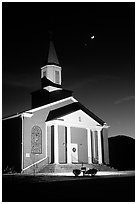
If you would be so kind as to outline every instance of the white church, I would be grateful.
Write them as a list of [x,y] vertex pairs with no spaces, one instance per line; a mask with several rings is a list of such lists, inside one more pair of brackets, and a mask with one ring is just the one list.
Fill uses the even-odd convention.
[[62,68],[59,63],[52,38],[51,40],[50,38],[47,62],[41,69],[41,89],[31,93],[32,103],[31,109],[9,117],[3,119],[3,153],[2,157],[3,161],[3,168],[12,167],[16,172],[27,173],[33,173],[35,167],[36,172],[40,172],[44,169],[48,171],[48,167],[54,167],[51,171],[56,172],[56,167],[60,168],[66,166],[72,166],[72,168],[79,164],[104,166],[109,164],[108,134],[108,125],[101,119],[85,107],[72,96],[72,91],[66,90],[62,88]]

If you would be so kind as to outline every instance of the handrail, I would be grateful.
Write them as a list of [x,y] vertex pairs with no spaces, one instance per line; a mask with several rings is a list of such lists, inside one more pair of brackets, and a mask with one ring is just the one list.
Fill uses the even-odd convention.
[[[33,172],[34,170],[34,174],[38,172],[40,169],[38,169],[38,163],[43,162],[41,161],[39,162],[35,162],[33,168],[34,166]],[[47,161],[47,166],[49,163],[49,157],[47,157],[46,156],[45,161]]]
[[[32,160],[33,163],[30,165],[24,168],[22,171],[24,171],[32,167],[33,167],[34,175],[36,173],[38,166],[38,164],[44,161],[44,160],[48,162],[46,163],[49,164],[49,157],[45,157],[47,158],[44,158],[35,162],[35,158],[34,157],[34,161]],[[32,158],[31,157],[31,159],[32,159]]]

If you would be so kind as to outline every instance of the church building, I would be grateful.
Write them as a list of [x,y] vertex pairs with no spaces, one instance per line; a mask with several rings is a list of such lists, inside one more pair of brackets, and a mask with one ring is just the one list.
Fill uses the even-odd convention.
[[49,165],[54,164],[61,165],[82,164],[80,163],[89,164],[96,164],[101,165],[109,164],[108,134],[108,125],[74,98],[71,91],[62,88],[62,68],[58,60],[53,41],[54,40],[50,39],[47,60],[45,66],[41,67],[41,88],[38,90],[31,93],[32,106],[31,109],[9,117],[3,119],[3,127],[2,131],[3,137],[2,141],[3,149],[2,148],[3,169],[7,167],[13,168],[16,172],[27,173],[32,173],[35,167],[37,168],[37,172]]

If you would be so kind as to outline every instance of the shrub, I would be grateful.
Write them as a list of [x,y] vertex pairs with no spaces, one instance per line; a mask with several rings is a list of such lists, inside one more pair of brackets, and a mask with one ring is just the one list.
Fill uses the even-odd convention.
[[7,166],[3,171],[3,173],[9,174],[16,173],[16,170],[15,172],[14,167],[11,167]]
[[74,169],[73,172],[75,176],[80,176],[78,175],[82,172],[81,171],[80,169]]
[[91,176],[95,176],[96,172],[97,174],[97,169],[93,168],[94,169],[90,169],[86,171],[86,174],[91,174]]

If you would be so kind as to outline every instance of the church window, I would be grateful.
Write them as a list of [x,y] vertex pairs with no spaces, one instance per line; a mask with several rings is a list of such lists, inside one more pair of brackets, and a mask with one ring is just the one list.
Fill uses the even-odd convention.
[[33,126],[32,130],[31,131],[31,153],[36,154],[41,154],[42,152],[42,131],[40,127],[38,126]]
[[79,122],[81,122],[81,117],[79,117]]
[[60,83],[59,76],[59,71],[55,71],[55,83],[59,84]]

